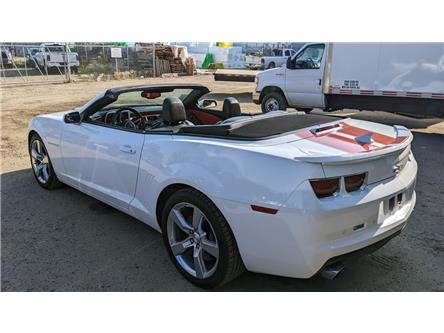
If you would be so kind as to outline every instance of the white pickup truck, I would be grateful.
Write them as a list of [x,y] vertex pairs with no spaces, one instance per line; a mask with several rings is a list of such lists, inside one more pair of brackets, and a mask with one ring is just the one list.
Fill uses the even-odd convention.
[[284,48],[286,49],[273,49],[272,54],[273,55],[267,56],[263,56],[260,60],[262,69],[269,69],[282,66],[282,65],[286,63],[288,57],[293,56],[296,52],[296,51],[292,49],[288,49]]
[[35,62],[40,68],[43,71],[54,69],[59,68],[57,69],[63,70],[67,65],[67,59],[70,68],[72,72],[78,72],[79,62],[79,58],[78,53],[70,51],[68,47],[64,45],[51,43],[45,43],[40,45],[39,50],[32,56]]
[[284,110],[289,107],[308,112],[315,108],[330,111],[347,108],[363,110],[374,110],[414,114],[425,116],[444,116],[444,43],[308,43],[289,59],[285,66],[264,71],[256,75],[256,87],[253,93],[253,101],[262,106],[262,111]]

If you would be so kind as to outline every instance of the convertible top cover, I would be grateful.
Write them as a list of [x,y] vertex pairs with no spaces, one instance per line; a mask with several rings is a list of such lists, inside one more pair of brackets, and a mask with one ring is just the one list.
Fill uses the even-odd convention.
[[180,128],[177,134],[182,134],[217,137],[236,139],[261,139],[282,134],[317,125],[319,125],[335,121],[338,118],[330,116],[292,113],[267,117],[261,117],[255,118],[254,116],[250,119],[233,123],[216,125],[207,125],[184,127]]

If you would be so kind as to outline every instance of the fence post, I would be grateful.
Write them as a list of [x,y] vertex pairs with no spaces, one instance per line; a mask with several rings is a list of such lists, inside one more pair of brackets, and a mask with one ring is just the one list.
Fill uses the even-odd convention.
[[[27,60],[26,55],[25,48],[23,45],[23,55],[25,59],[25,75],[27,79],[28,81],[29,79],[27,65]],[[28,50],[27,47],[26,50]]]
[[156,77],[156,68],[155,53],[155,43],[153,43],[153,77]]
[[68,55],[69,48],[68,43],[66,43],[65,48],[66,61],[65,64],[66,67],[65,72],[66,79],[68,83],[71,81],[71,73],[69,61],[69,53]]

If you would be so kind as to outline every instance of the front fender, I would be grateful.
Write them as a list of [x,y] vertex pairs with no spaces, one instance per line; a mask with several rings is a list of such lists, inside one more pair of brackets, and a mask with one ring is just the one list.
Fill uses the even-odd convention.
[[35,132],[41,137],[50,157],[52,165],[57,175],[64,173],[64,170],[60,147],[61,138],[64,124],[63,119],[63,115],[67,112],[61,112],[57,113],[34,117],[32,119],[28,128],[28,133]]

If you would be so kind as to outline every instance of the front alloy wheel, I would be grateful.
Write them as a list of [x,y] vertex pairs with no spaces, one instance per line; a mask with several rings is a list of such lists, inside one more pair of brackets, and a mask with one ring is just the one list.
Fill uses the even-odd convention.
[[55,173],[47,150],[41,138],[38,134],[34,133],[31,138],[29,142],[29,152],[33,173],[39,185],[46,189],[52,189],[60,186],[61,184],[57,178]]
[[38,181],[43,184],[47,184],[49,177],[49,161],[47,152],[43,144],[39,139],[35,139],[31,144],[31,161],[34,173]]

